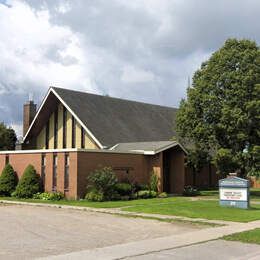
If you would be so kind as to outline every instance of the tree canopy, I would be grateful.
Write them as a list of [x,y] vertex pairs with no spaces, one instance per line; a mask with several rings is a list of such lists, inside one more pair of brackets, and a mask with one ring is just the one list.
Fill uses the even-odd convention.
[[220,172],[240,170],[241,175],[249,174],[254,175],[260,175],[259,162],[260,152],[260,49],[254,41],[246,40],[228,39],[222,48],[212,54],[208,61],[204,62],[199,70],[194,73],[192,84],[187,91],[187,98],[181,101],[179,110],[177,116],[177,131],[180,141],[192,143],[192,146],[209,154]]
[[15,132],[12,128],[8,127],[3,123],[0,123],[0,150],[14,150],[17,139]]

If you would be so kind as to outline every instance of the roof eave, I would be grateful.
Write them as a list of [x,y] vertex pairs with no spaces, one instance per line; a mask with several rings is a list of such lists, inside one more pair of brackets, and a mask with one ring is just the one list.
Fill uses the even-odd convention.
[[107,146],[103,146],[99,141],[86,126],[73,111],[60,96],[55,90],[53,87],[50,87],[41,104],[30,126],[23,139],[23,141],[24,143],[26,139],[34,124],[41,110],[50,94],[51,93],[53,93],[56,97],[66,108],[74,117],[77,120],[87,133],[94,141],[98,146],[101,149],[105,149],[106,147]]

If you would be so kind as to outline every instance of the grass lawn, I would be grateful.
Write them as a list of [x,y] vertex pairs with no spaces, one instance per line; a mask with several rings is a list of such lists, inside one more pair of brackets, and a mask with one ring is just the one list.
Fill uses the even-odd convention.
[[[243,222],[247,222],[260,219],[260,205],[255,204],[251,209],[247,210],[242,209],[221,207],[218,205],[218,201],[210,200],[202,200],[192,201],[191,198],[183,197],[169,197],[171,198],[158,199],[160,198],[151,199],[147,199],[127,201],[92,202],[81,200],[77,201],[73,200],[47,201],[40,200],[26,199],[20,199],[19,201],[42,203],[46,203],[62,205],[81,206],[85,207],[104,208],[121,208],[125,211],[146,213],[167,215],[171,215],[187,217],[194,218],[201,218],[213,220],[221,220]],[[15,201],[19,199],[11,198],[0,198],[0,199],[11,200]]]
[[142,199],[126,201],[116,201],[96,202],[92,202],[85,200],[67,200],[53,201],[49,200],[47,201],[36,199],[20,199],[9,197],[0,197],[0,200],[17,201],[27,202],[38,203],[55,204],[62,205],[81,206],[85,207],[102,208],[117,208],[133,206],[141,205],[162,204],[171,204],[176,202],[177,201],[185,201],[189,200],[189,198],[181,197],[172,197],[160,199],[161,198],[147,199]]
[[223,239],[231,241],[238,241],[247,243],[251,243],[260,244],[260,228],[256,228],[256,229],[250,231],[240,232],[242,233],[237,233],[232,235],[224,236]]
[[218,205],[218,201],[201,200],[195,201],[187,200],[185,201],[176,201],[170,204],[154,204],[138,205],[124,209],[123,210],[134,212],[150,213],[168,215],[182,216],[186,217],[195,218],[201,218],[213,220],[221,220],[241,222],[247,222],[256,220],[260,220],[260,205],[255,205],[249,210],[234,208],[221,207]]

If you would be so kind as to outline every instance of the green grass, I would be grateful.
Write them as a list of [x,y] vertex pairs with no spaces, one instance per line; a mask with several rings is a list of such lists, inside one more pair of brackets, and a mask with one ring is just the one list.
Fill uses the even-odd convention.
[[212,220],[220,220],[240,222],[247,222],[256,220],[260,220],[260,205],[256,205],[248,210],[235,208],[221,207],[219,206],[218,201],[209,201],[205,200],[193,201],[188,200],[186,201],[176,201],[171,203],[165,204],[158,204],[138,205],[124,209],[122,210],[133,212],[137,212],[158,214],[169,215],[182,216],[192,218],[200,218]]
[[[87,207],[100,208],[122,208],[122,210],[132,212],[156,214],[179,216],[193,218],[200,218],[212,220],[220,220],[240,222],[247,222],[256,220],[260,220],[260,204],[253,204],[249,210],[234,208],[220,207],[217,200],[207,200],[208,197],[204,197],[204,200],[200,199],[193,201],[188,197],[171,197],[165,198],[144,199],[128,201],[119,201],[97,202],[91,202],[84,200],[69,200],[51,201],[47,201],[32,199],[1,198],[0,199],[15,201],[21,201],[39,203],[44,203],[60,205],[66,205]],[[258,190],[253,191],[258,193]]]
[[172,197],[160,199],[161,198],[147,199],[142,199],[126,201],[116,201],[96,202],[92,202],[84,200],[69,200],[51,201],[47,201],[36,199],[20,199],[9,197],[0,197],[0,200],[15,201],[19,201],[33,203],[37,203],[54,204],[61,205],[80,206],[84,207],[103,208],[117,208],[134,206],[141,205],[161,204],[165,204],[165,203],[169,204],[173,203],[177,201],[185,201],[189,200],[189,198],[177,197]]
[[195,220],[189,220],[173,218],[164,218],[145,216],[135,215],[131,214],[127,214],[113,213],[113,215],[117,215],[122,217],[133,218],[139,218],[151,220],[156,220],[161,222],[174,223],[179,223],[188,224],[201,227],[203,226],[208,227],[217,227],[224,226],[223,224],[211,223],[203,221]]
[[246,243],[251,243],[260,244],[260,228],[256,228],[256,229],[239,233],[236,233],[232,235],[224,236],[223,239],[230,241],[238,241]]

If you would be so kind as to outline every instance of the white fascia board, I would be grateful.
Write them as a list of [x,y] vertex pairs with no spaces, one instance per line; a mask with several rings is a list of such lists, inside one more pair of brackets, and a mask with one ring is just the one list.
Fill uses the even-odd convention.
[[37,111],[37,112],[27,131],[24,137],[23,138],[23,142],[25,141],[30,131],[33,126],[35,121],[39,114],[42,109],[42,108],[46,101],[52,89],[50,87],[42,102],[38,110]]
[[103,153],[122,154],[144,154],[140,152],[128,151],[113,151],[105,149],[91,149],[73,148],[65,148],[63,149],[46,149],[28,150],[15,150],[11,151],[11,150],[4,151],[0,151],[0,155],[2,154],[6,155],[17,154],[35,154],[39,153],[43,154],[50,153],[55,153],[66,152],[64,153],[73,152],[78,152],[97,153]]
[[179,146],[184,152],[185,153],[187,154],[187,152],[185,148],[179,143],[177,142],[175,142],[169,145],[154,151],[154,154],[158,153],[171,148],[175,146]]
[[25,141],[30,131],[33,126],[35,121],[38,116],[50,93],[52,92],[58,99],[66,108],[74,117],[80,124],[85,130],[88,134],[96,143],[99,147],[100,149],[104,149],[105,148],[95,137],[91,132],[83,123],[78,117],[70,108],[57,93],[51,86],[47,93],[38,110],[29,128],[23,139],[23,143]]
[[104,149],[105,148],[97,139],[92,133],[78,117],[71,109],[63,100],[53,88],[51,88],[51,90],[59,100],[73,116],[80,124],[85,130],[88,134],[96,143],[99,147],[100,149]]
[[110,150],[113,150],[120,144],[117,144],[112,147],[108,149]]

